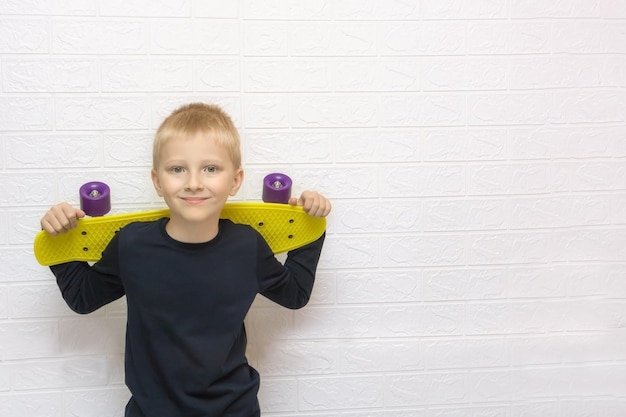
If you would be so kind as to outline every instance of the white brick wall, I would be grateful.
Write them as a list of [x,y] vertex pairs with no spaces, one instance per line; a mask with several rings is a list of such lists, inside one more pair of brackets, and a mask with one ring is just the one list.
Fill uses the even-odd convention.
[[335,204],[313,299],[307,308],[293,313],[259,298],[248,318],[250,359],[263,375],[260,399],[266,416],[433,417],[621,417],[626,415],[626,2],[614,0],[420,1],[416,0],[202,1],[0,0],[0,415],[8,417],[121,417],[128,394],[123,384],[124,300],[82,318],[68,311],[49,272],[35,263],[31,248],[41,214],[59,199],[77,203],[77,188],[87,180],[99,179],[112,185],[114,211],[132,211],[160,205],[148,177],[153,130],[174,107],[196,99],[219,103],[231,113],[242,132],[247,179],[238,199],[260,200],[262,178],[268,171],[283,171],[293,176],[297,193],[306,188],[321,189]]

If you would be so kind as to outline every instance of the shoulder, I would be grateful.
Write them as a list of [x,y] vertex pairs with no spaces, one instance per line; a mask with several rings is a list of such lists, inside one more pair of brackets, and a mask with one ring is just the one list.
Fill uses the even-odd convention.
[[153,221],[147,221],[145,222],[141,221],[129,223],[116,232],[116,236],[125,240],[133,240],[145,238],[154,239],[156,235],[160,235],[160,231],[167,219],[164,218]]
[[259,232],[251,226],[246,224],[233,223],[230,219],[220,219],[219,227],[222,233],[226,235],[231,235],[248,236],[253,237],[260,236]]

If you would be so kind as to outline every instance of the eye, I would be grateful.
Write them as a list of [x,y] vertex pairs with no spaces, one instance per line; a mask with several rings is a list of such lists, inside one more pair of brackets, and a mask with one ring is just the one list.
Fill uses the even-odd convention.
[[204,168],[205,172],[212,173],[216,172],[217,171],[217,167],[215,166],[208,166]]
[[174,166],[170,168],[169,171],[175,174],[178,174],[184,172],[184,168],[183,168],[179,166]]

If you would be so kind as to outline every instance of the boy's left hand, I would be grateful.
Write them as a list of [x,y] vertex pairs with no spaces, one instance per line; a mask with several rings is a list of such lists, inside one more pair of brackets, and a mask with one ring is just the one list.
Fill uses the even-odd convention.
[[288,203],[293,206],[302,206],[304,211],[311,216],[318,217],[326,217],[330,212],[332,208],[331,202],[318,192],[308,190],[303,192],[299,198],[291,197]]

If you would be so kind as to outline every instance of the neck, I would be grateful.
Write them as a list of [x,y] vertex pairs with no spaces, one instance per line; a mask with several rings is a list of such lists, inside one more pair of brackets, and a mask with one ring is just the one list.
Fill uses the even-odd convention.
[[180,242],[187,243],[202,243],[207,242],[215,238],[219,230],[219,218],[213,220],[201,222],[188,222],[182,219],[178,219],[171,217],[166,226],[166,231],[170,237]]

